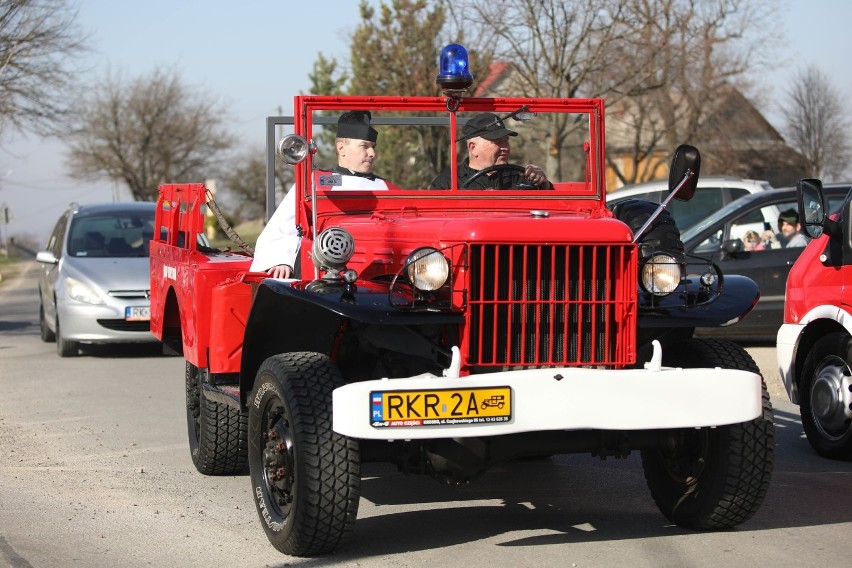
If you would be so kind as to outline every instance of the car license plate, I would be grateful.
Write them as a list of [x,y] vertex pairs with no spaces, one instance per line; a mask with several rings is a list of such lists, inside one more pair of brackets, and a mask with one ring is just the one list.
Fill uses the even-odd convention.
[[374,391],[370,392],[371,424],[375,428],[388,427],[434,426],[460,425],[507,422],[512,416],[512,396],[510,387],[492,387],[488,388],[422,390],[416,391]]
[[137,306],[133,307],[126,307],[125,312],[125,321],[146,321],[150,320],[150,306]]

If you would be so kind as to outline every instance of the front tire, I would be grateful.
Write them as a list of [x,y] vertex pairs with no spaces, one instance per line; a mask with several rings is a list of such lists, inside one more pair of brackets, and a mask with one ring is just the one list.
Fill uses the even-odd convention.
[[332,552],[345,542],[352,530],[356,519],[360,493],[360,460],[358,442],[332,431],[332,390],[344,384],[342,375],[326,355],[315,353],[287,353],[268,358],[260,367],[249,403],[249,466],[255,504],[268,538],[274,547],[283,553],[296,556],[315,556]]
[[59,356],[64,358],[69,357],[74,357],[78,355],[80,346],[79,342],[65,339],[62,335],[58,313],[55,322],[55,336],[57,349],[57,353]]
[[192,461],[198,471],[205,475],[233,475],[246,473],[247,468],[247,442],[248,432],[247,415],[224,403],[216,402],[202,396],[201,370],[187,361],[185,372],[187,421],[189,443]]
[[46,320],[44,308],[43,303],[40,302],[39,313],[39,317],[40,337],[42,341],[48,343],[56,341],[56,335],[49,327]]
[[805,360],[799,391],[801,396],[800,409],[802,424],[809,442],[816,452],[826,458],[842,460],[852,460],[852,385],[852,339],[846,332],[833,332],[819,339],[808,354]]
[[[642,461],[646,479],[653,498],[661,512],[672,522],[680,526],[698,530],[731,528],[748,520],[759,508],[769,487],[774,463],[774,422],[767,387],[762,383],[763,412],[761,416],[749,422],[711,428],[673,430],[661,448],[642,451]],[[760,372],[750,355],[741,347],[731,341],[710,339],[702,340],[691,339],[669,346],[663,353],[663,365],[686,368],[723,368]]]

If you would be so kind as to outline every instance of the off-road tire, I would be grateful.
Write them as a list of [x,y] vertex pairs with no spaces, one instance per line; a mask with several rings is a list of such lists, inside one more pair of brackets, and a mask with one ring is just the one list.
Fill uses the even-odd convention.
[[297,556],[316,556],[329,553],[340,547],[350,535],[356,519],[360,495],[360,460],[358,442],[332,431],[332,390],[345,384],[340,372],[327,356],[317,353],[300,352],[276,355],[267,359],[258,370],[253,391],[249,401],[249,461],[252,492],[261,522],[272,545],[285,554]]
[[[799,386],[801,419],[806,436],[813,449],[823,457],[840,460],[852,460],[852,426],[849,422],[844,411],[849,405],[852,398],[847,381],[846,386],[839,383],[852,373],[852,339],[847,332],[835,332],[826,335],[817,341],[808,354],[805,360]],[[815,405],[813,402],[815,385],[818,392],[822,391]]]
[[246,414],[227,404],[210,400],[202,396],[200,369],[186,361],[185,376],[188,437],[192,461],[198,471],[205,475],[236,475],[246,473],[248,456],[248,418]]
[[44,306],[40,301],[39,312],[39,317],[40,337],[43,342],[50,343],[56,341],[56,336],[54,332],[50,329],[46,321],[45,317]]
[[[671,522],[686,528],[702,530],[731,528],[748,520],[759,508],[769,487],[774,464],[774,422],[768,392],[763,382],[763,415],[749,422],[713,428],[675,430],[661,448],[642,450],[642,461],[645,477],[654,500],[660,510]],[[687,368],[713,368],[738,369],[759,373],[759,369],[745,349],[728,340],[706,339],[689,339],[667,347],[663,352],[663,365]]]
[[[678,253],[683,253],[684,249],[678,228],[672,216],[668,210],[663,210],[651,226],[644,234],[639,241],[640,249],[640,256],[644,258],[650,256],[653,251],[668,251]],[[660,205],[650,201],[638,199],[626,199],[613,205],[612,211],[616,218],[625,223],[634,234],[641,228],[651,215]]]
[[57,349],[57,353],[59,356],[64,358],[69,357],[74,357],[78,355],[80,346],[79,342],[64,339],[62,335],[58,313],[55,322],[55,337]]

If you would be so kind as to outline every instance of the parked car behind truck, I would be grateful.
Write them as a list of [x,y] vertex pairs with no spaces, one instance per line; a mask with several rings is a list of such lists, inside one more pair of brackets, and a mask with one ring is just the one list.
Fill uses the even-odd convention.
[[[466,99],[463,48],[449,45],[441,59],[445,97],[294,97],[293,131],[278,145],[279,157],[294,168],[301,273],[287,281],[249,272],[250,255],[241,251],[201,251],[192,237],[202,230],[206,190],[202,184],[167,184],[160,189],[151,264],[153,334],[186,358],[187,419],[192,460],[203,474],[233,474],[248,466],[255,506],[269,541],[283,553],[306,556],[328,553],[345,543],[357,516],[361,462],[382,461],[450,483],[468,483],[494,465],[514,458],[576,452],[618,458],[639,450],[651,494],[663,514],[678,525],[699,529],[727,528],[744,522],[761,506],[773,470],[774,426],[766,387],[747,351],[728,341],[691,339],[695,327],[722,325],[744,317],[758,299],[757,285],[745,277],[723,276],[707,261],[685,258],[676,225],[665,209],[643,200],[606,208],[604,110],[602,99]],[[429,140],[442,144],[452,172],[450,190],[427,190],[435,170],[414,183],[380,191],[336,189],[334,177],[324,172],[334,157],[314,145],[326,124],[348,109],[370,110],[380,140]],[[468,189],[456,181],[459,132],[464,121],[481,112],[496,113],[519,133],[512,146],[533,151],[540,132],[555,124],[571,127],[559,151],[572,172],[552,179],[552,190],[510,184],[496,191]],[[692,197],[700,167],[699,151],[685,145],[674,152],[671,187],[683,200]],[[439,166],[414,142],[409,143],[404,167]],[[276,122],[270,119],[267,133],[272,153]]]

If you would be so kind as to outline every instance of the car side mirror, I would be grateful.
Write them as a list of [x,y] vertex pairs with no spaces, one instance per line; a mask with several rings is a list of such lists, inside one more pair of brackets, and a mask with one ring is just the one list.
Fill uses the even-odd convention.
[[56,264],[59,262],[52,252],[48,251],[39,251],[36,256],[36,260],[41,263],[46,264]]
[[797,195],[799,211],[799,215],[802,231],[809,237],[813,239],[818,238],[823,234],[827,218],[825,204],[825,197],[823,191],[822,184],[819,179],[801,179],[797,184]]
[[674,154],[670,170],[669,183],[669,188],[670,192],[675,192],[673,197],[679,200],[686,201],[692,199],[697,186],[701,162],[700,153],[695,147],[685,144],[677,147]]

